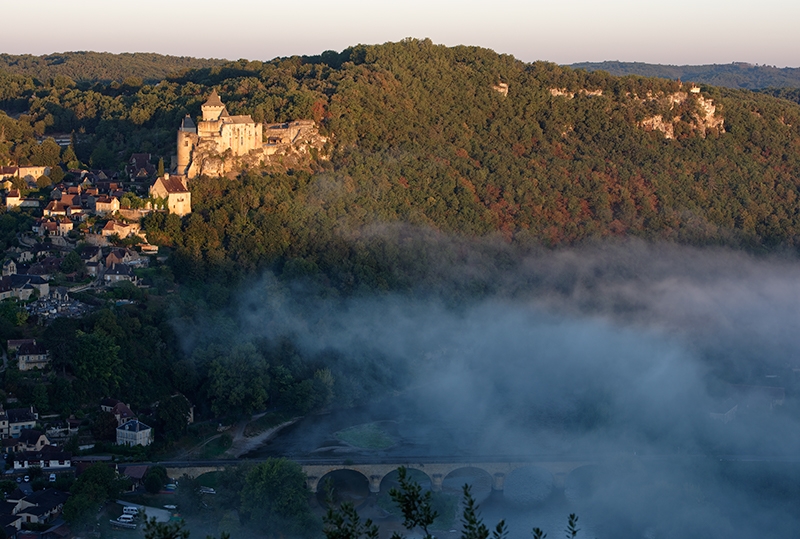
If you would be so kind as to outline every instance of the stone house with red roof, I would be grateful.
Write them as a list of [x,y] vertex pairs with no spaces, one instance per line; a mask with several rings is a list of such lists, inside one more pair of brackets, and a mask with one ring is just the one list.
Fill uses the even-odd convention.
[[191,213],[191,194],[185,180],[182,176],[171,175],[165,174],[164,177],[159,177],[150,188],[149,194],[152,198],[165,199],[169,213],[174,213],[181,216]]

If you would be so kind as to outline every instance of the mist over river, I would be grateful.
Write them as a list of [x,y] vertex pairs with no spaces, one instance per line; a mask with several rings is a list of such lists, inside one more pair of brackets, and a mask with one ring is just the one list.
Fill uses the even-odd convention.
[[[306,355],[330,358],[337,396],[328,413],[304,417],[246,457],[286,456],[358,462],[364,459],[476,462],[499,458],[532,461],[529,469],[508,474],[504,491],[482,499],[487,523],[507,516],[513,537],[530,537],[530,526],[543,527],[553,538],[563,531],[568,513],[578,513],[585,537],[616,538],[713,538],[792,537],[800,527],[800,476],[797,463],[800,456],[800,264],[795,257],[756,257],[733,251],[625,242],[531,254],[500,267],[495,259],[470,258],[468,266],[443,265],[442,274],[452,268],[453,284],[444,295],[422,290],[345,298],[320,298],[311,287],[287,286],[268,276],[242,300],[241,325],[245,336],[277,339],[287,335]],[[535,463],[545,458],[578,459],[591,463],[566,475],[564,489]],[[376,507],[364,484],[352,492],[365,510]],[[355,475],[341,485],[367,481]],[[466,295],[461,288],[482,291]]]

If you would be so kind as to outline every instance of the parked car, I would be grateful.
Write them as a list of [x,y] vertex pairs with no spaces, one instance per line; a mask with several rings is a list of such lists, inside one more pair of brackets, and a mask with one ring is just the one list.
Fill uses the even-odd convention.
[[27,482],[26,483],[30,481],[30,477],[27,475],[25,475],[23,480],[25,481],[23,482]]
[[51,473],[49,476],[49,482],[53,483],[56,482],[57,478],[56,474],[55,473]]

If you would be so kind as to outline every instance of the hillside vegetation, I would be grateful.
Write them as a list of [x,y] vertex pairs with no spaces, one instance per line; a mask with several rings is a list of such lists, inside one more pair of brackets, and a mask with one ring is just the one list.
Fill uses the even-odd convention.
[[606,62],[590,62],[571,64],[572,68],[593,71],[602,70],[616,76],[632,75],[676,79],[719,86],[756,90],[765,88],[800,87],[800,68],[779,68],[771,66],[742,63],[699,65],[668,65],[633,62],[604,61]]
[[[480,47],[439,47],[428,41],[408,40],[377,46],[360,46],[315,57],[278,59],[268,63],[239,61],[217,68],[196,70],[154,86],[99,85],[87,91],[6,74],[4,102],[9,109],[24,104],[29,110],[17,120],[0,118],[21,139],[5,141],[7,158],[24,157],[24,132],[53,131],[78,132],[77,157],[96,167],[118,167],[132,151],[148,151],[168,157],[174,150],[175,128],[186,111],[194,115],[212,88],[218,89],[231,114],[251,114],[260,122],[312,117],[330,138],[330,160],[319,160],[300,170],[245,171],[238,181],[202,178],[192,184],[195,213],[182,221],[156,214],[144,223],[151,237],[178,248],[175,259],[186,265],[179,275],[205,278],[210,267],[249,271],[266,265],[302,273],[322,272],[347,287],[397,264],[397,247],[375,246],[376,224],[403,223],[469,237],[495,236],[513,244],[557,246],[610,236],[634,236],[696,244],[723,244],[756,248],[797,245],[800,235],[797,199],[800,174],[800,106],[751,91],[704,86],[699,94],[676,81],[582,71],[543,62],[528,64]],[[492,87],[507,82],[507,96]]]
[[145,82],[157,82],[171,75],[191,69],[197,69],[223,65],[226,61],[222,60],[172,56],[149,53],[128,53],[116,54],[99,52],[77,51],[38,56],[0,54],[0,69],[16,74],[44,80],[67,77],[74,81],[91,83],[100,82],[122,81],[131,78],[138,78]]

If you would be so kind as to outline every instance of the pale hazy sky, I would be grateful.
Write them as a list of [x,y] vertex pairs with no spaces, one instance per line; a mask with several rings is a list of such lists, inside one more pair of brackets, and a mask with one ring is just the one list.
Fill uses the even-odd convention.
[[436,43],[448,45],[464,44],[488,47],[526,61],[545,60],[561,63],[610,60],[687,64],[743,62],[800,67],[800,3],[796,0],[761,0],[753,3],[740,0],[587,0],[537,1],[407,0],[401,3],[359,0],[284,2],[276,0],[133,0],[0,0],[0,52],[41,54],[79,50],[119,52],[153,52],[200,57],[265,60],[280,56],[317,54],[325,50],[341,50],[353,44],[397,41],[406,37],[430,38]]

